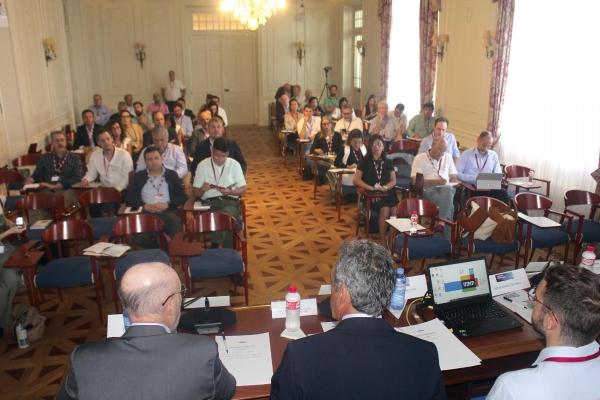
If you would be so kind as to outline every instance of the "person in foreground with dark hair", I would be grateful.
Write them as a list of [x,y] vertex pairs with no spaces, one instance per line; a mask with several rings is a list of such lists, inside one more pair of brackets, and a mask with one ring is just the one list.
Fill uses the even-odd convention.
[[431,343],[395,331],[381,316],[389,304],[395,282],[395,267],[389,251],[376,243],[363,239],[343,242],[338,251],[339,258],[331,271],[331,309],[333,317],[340,321],[335,328],[323,334],[311,336],[288,343],[281,363],[271,379],[271,399],[399,399],[447,399],[436,347]]
[[582,267],[567,265],[555,265],[548,268],[541,283],[529,291],[529,297],[534,303],[531,325],[546,340],[546,347],[541,351],[532,368],[503,374],[497,379],[488,396],[488,400],[500,399],[504,400],[517,399],[600,399],[600,346],[596,340],[600,332],[600,276]]
[[202,335],[176,334],[182,301],[186,291],[174,269],[164,263],[151,262],[135,265],[126,272],[122,279],[119,294],[124,309],[129,315],[132,324],[122,336],[86,343],[77,347],[70,356],[71,367],[70,372],[56,399],[147,399],[231,399],[236,389],[236,380],[227,370],[220,360],[216,341]]

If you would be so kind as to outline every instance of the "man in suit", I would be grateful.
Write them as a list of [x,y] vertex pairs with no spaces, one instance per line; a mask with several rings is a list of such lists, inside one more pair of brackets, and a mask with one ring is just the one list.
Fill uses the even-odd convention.
[[196,399],[200,398],[227,399],[232,397],[236,389],[236,380],[223,365],[219,357],[216,342],[206,336],[186,334],[175,334],[179,321],[181,304],[186,291],[174,269],[162,263],[152,262],[133,266],[124,274],[119,291],[119,296],[132,324],[122,336],[88,343],[78,346],[71,355],[71,370],[56,399]]
[[343,243],[338,250],[339,258],[331,272],[331,308],[333,317],[340,321],[335,328],[323,334],[311,336],[288,343],[280,365],[272,378],[270,399],[447,399],[439,364],[437,350],[433,344],[395,331],[381,316],[389,304],[395,283],[394,263],[388,251],[384,247],[367,240],[359,239]]
[[[221,119],[215,116],[210,119],[208,126],[209,132],[209,139],[201,142],[196,148],[194,153],[191,171],[193,175],[195,175],[198,165],[204,159],[211,157],[214,140],[222,136],[223,130],[223,123]],[[233,140],[229,140],[230,149],[229,152],[229,157],[237,161],[240,165],[244,174],[245,174],[247,165],[238,144]]]
[[95,119],[94,114],[91,110],[87,109],[82,112],[82,117],[84,124],[78,127],[77,126],[76,134],[73,146],[74,150],[83,150],[86,155],[97,145],[95,139],[95,133],[101,126],[95,123]]

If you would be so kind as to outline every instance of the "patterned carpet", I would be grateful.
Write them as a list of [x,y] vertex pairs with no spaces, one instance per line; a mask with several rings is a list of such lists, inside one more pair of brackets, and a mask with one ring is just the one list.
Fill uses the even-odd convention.
[[[248,253],[250,280],[250,304],[265,304],[275,300],[282,300],[290,284],[295,284],[303,297],[315,296],[321,284],[328,284],[330,269],[336,259],[336,251],[341,241],[355,237],[356,204],[343,205],[341,222],[337,222],[337,213],[330,203],[328,186],[318,187],[317,199],[313,199],[313,182],[302,182],[297,171],[298,157],[288,156],[288,168],[284,167],[283,158],[275,149],[272,132],[266,128],[252,127],[228,127],[228,137],[238,140],[248,164],[247,175],[248,193],[244,198],[247,206],[248,226]],[[48,318],[44,338],[30,344],[27,349],[19,349],[7,332],[0,340],[0,399],[51,399],[57,391],[70,353],[77,345],[106,337],[106,327],[99,322],[94,289],[90,287],[63,290],[64,301],[60,302],[56,293],[52,291],[45,292],[46,301],[41,304],[41,313]],[[234,305],[243,305],[244,299],[243,287],[234,292],[232,283],[226,278],[196,281],[194,295],[231,295]],[[105,315],[115,312],[107,269],[102,268],[107,298],[102,302]],[[492,268],[493,273],[514,267],[514,255],[508,255],[499,268],[497,257]],[[409,262],[408,275],[419,274],[420,260]],[[28,303],[26,289],[22,288],[15,299],[16,303]],[[563,249],[559,248],[551,257],[558,260]],[[546,255],[540,252],[535,252],[534,261]],[[183,276],[180,266],[176,264],[175,269]]]

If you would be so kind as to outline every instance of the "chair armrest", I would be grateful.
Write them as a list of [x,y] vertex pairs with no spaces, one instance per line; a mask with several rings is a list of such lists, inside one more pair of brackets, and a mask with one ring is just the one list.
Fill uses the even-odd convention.
[[584,215],[568,209],[569,208],[565,208],[564,213],[567,214],[572,214],[580,219],[586,218],[585,217]]
[[29,251],[36,246],[39,242],[39,240],[35,239],[36,240],[31,240],[26,243],[22,246],[20,246],[26,250],[24,251]]
[[[112,235],[109,234],[101,236],[97,242],[98,243],[104,242],[105,243],[111,243],[111,241]],[[115,241],[113,238],[112,242],[114,243]]]
[[573,217],[572,215],[568,215],[565,213],[557,211],[550,209],[549,209],[545,211],[549,214],[554,214],[560,216],[564,218],[567,218],[572,221]]
[[437,216],[435,216],[431,218],[434,219],[435,219],[441,222],[443,222],[450,225],[451,227],[455,227],[456,226],[456,222],[450,221],[444,218]]
[[541,179],[543,178],[537,178],[535,177],[531,180],[543,182],[549,184],[551,183],[551,180]]

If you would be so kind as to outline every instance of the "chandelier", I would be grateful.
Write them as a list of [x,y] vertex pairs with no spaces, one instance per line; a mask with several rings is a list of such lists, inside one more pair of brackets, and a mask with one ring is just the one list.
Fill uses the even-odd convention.
[[277,9],[282,9],[285,5],[285,0],[222,0],[221,5],[224,12],[232,12],[235,18],[245,25],[251,30],[256,30],[259,25],[264,25],[269,17],[275,14]]

